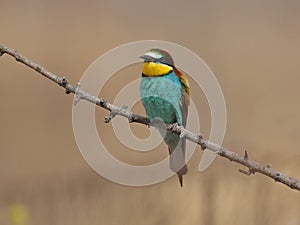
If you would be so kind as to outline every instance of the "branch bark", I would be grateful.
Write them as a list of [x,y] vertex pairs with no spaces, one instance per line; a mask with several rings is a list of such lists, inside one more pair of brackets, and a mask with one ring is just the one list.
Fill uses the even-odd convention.
[[240,170],[239,171],[245,174],[250,175],[256,173],[262,174],[268,177],[293,189],[300,191],[300,181],[294,178],[286,176],[286,175],[267,166],[262,165],[254,161],[249,159],[247,151],[242,155],[233,152],[219,145],[212,142],[198,134],[193,133],[183,127],[176,124],[166,124],[159,122],[150,123],[149,119],[143,116],[130,112],[126,106],[119,107],[110,103],[106,100],[92,95],[80,89],[80,84],[74,85],[69,82],[65,77],[60,77],[48,71],[43,67],[20,54],[15,50],[0,44],[0,56],[7,54],[13,57],[19,62],[36,71],[40,74],[64,88],[67,94],[73,93],[76,97],[75,103],[82,99],[88,101],[109,111],[110,111],[110,115],[105,117],[105,122],[109,122],[114,116],[119,115],[125,117],[131,122],[139,123],[144,125],[163,128],[169,131],[179,134],[181,138],[184,138],[200,145],[202,150],[208,149],[220,156],[228,159],[244,166],[248,168],[248,171]]

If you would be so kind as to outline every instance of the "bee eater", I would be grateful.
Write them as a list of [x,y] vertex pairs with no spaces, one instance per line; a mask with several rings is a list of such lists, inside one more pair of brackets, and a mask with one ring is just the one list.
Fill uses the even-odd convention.
[[[147,117],[152,121],[159,120],[167,124],[171,124],[176,123],[181,126],[185,127],[186,125],[190,95],[189,97],[190,89],[188,79],[175,67],[173,59],[169,53],[160,49],[151,49],[142,56],[141,57],[144,61],[142,71],[142,77],[140,87],[140,94],[142,102],[146,111]],[[185,161],[185,153],[186,143],[185,139],[180,139],[179,135],[171,132],[159,129],[160,132],[163,137],[165,142],[168,146],[170,158],[170,162],[169,166],[171,170],[177,173],[181,187],[183,186],[183,177],[188,171]]]

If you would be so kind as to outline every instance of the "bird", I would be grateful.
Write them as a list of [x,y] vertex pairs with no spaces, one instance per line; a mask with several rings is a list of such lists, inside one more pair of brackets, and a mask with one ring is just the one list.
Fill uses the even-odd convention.
[[[142,74],[140,85],[140,97],[150,123],[154,121],[160,121],[168,124],[172,124],[176,123],[180,126],[186,127],[189,103],[190,101],[190,87],[188,79],[175,66],[173,58],[167,51],[158,48],[154,48],[149,50],[139,58],[143,59]],[[178,175],[180,186],[183,187],[183,177],[188,171],[185,159],[186,139],[181,139],[178,134],[158,128],[160,133],[168,147],[170,157],[169,160],[169,168]]]

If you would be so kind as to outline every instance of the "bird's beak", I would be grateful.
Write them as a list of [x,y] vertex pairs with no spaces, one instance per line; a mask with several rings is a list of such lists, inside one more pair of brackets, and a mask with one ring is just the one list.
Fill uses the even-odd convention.
[[146,62],[154,62],[155,60],[155,58],[151,56],[147,55],[143,55],[139,57],[144,60]]

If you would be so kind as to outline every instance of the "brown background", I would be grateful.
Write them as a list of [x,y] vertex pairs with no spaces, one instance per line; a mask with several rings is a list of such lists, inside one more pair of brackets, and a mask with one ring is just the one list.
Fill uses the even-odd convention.
[[[299,95],[300,7],[299,1],[260,0],[244,1],[192,1],[184,3],[180,1],[58,1],[2,1],[0,3],[0,37],[3,44],[19,50],[23,54],[60,76],[67,76],[72,83],[77,82],[91,62],[108,50],[124,43],[146,39],[159,39],[175,42],[188,48],[200,55],[214,72],[223,90],[227,105],[228,121],[224,145],[238,153],[248,148],[251,158],[281,171],[293,177],[300,178],[300,137]],[[87,165],[77,148],[72,130],[72,96],[65,95],[62,89],[7,56],[2,56],[0,62],[1,73],[0,92],[1,99],[0,134],[0,224],[13,224],[11,213],[28,214],[27,224],[62,225],[125,224],[244,224],[250,225],[271,224],[282,224],[293,225],[300,224],[300,198],[299,193],[260,175],[248,177],[237,172],[241,166],[219,158],[204,174],[196,171],[202,153],[198,151],[189,163],[190,172],[185,178],[185,188],[180,188],[176,177],[152,186],[136,188],[123,186],[110,182],[99,176]],[[134,154],[116,141],[110,125],[101,123],[107,111],[97,108],[96,115],[98,129],[105,133],[104,138],[117,157],[138,164],[148,163],[166,155],[166,147],[162,144],[156,154]],[[141,64],[123,70],[113,77],[100,95],[112,100],[121,87],[139,75]],[[192,94],[202,114],[201,120],[204,135],[209,134],[209,112],[202,94],[192,90]],[[140,125],[131,125],[138,135],[145,137],[149,134],[147,129]],[[16,213],[15,204],[22,206],[21,212]],[[134,111],[145,113],[138,104]]]

